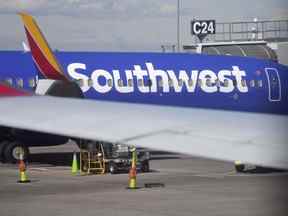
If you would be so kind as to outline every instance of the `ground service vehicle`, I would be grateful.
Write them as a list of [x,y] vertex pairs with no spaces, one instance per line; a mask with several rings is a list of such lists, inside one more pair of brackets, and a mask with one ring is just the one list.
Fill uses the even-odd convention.
[[[111,174],[122,173],[127,173],[131,167],[132,159],[132,155],[131,146],[126,145],[122,144],[104,143],[90,141],[80,144],[80,159],[81,163],[80,165],[82,173],[87,174],[102,174],[110,172]],[[148,151],[143,150],[139,151],[135,150],[137,151],[137,170],[141,172],[149,172],[150,167],[149,164],[150,155]]]

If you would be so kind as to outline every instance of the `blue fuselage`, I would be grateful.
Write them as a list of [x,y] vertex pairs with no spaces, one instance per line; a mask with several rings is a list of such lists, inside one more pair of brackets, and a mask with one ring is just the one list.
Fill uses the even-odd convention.
[[[61,64],[67,76],[73,80],[77,80],[86,98],[93,99],[174,106],[189,107],[195,107],[267,113],[288,114],[287,102],[288,98],[288,68],[275,62],[242,57],[222,56],[214,56],[191,54],[136,53],[79,52],[55,52],[56,56]],[[0,58],[1,67],[0,72],[0,80],[12,79],[12,84],[18,86],[19,79],[23,79],[24,88],[31,89],[30,80],[36,77],[39,73],[34,64],[30,53],[24,53],[20,51],[0,51]]]

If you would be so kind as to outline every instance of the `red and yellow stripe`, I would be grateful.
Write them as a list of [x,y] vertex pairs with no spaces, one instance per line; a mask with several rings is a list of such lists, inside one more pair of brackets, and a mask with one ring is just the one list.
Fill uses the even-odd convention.
[[40,29],[35,21],[32,16],[29,15],[24,13],[19,13],[23,21],[27,38],[29,43],[30,48],[32,53],[33,59],[38,68],[44,77],[48,79],[61,80],[68,80],[68,79],[65,75],[61,67],[53,53]]

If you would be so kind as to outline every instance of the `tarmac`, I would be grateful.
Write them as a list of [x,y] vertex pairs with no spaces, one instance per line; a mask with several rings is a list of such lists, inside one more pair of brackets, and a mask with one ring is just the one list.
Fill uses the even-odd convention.
[[[17,215],[26,216],[38,215],[42,216],[61,215],[65,216],[94,215],[110,215],[138,216],[153,215],[173,216],[190,215],[220,216],[229,215],[249,215],[274,216],[288,215],[288,201],[287,187],[288,173],[243,174],[235,173],[233,164],[225,162],[174,154],[153,154],[150,164],[151,172],[137,174],[138,190],[127,190],[128,182],[128,174],[110,175],[72,176],[70,166],[73,151],[78,149],[74,146],[69,144],[63,146],[32,149],[31,161],[27,173],[32,183],[24,184],[17,183],[18,178],[17,165],[0,164],[0,216],[13,216]],[[166,187],[144,188],[146,183],[163,183]]]

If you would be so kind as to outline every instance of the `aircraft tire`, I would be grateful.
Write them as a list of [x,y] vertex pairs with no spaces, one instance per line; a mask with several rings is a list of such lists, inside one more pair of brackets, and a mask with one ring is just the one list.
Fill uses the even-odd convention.
[[245,172],[245,165],[243,164],[238,164],[240,165],[235,165],[235,168],[236,172],[241,173]]
[[5,150],[4,148],[4,153],[5,161],[11,163],[16,163],[19,159],[19,151],[23,150],[24,155],[23,159],[26,160],[28,159],[29,151],[29,149],[24,145],[19,142],[15,141],[7,144]]
[[3,141],[1,142],[0,143],[0,162],[3,162],[4,164],[5,160],[4,151],[8,143],[9,145],[9,142],[7,141]]
[[144,172],[149,172],[150,170],[149,161],[143,161],[141,167],[141,171]]

